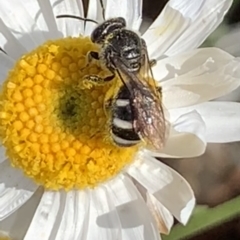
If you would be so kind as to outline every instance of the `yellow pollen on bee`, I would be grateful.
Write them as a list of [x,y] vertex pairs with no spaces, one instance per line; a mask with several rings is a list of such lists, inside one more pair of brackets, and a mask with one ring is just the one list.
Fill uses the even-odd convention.
[[92,187],[113,177],[132,161],[139,146],[127,148],[122,148],[113,144],[110,134],[110,118],[105,114],[104,105],[105,95],[111,86],[111,82],[97,86],[93,86],[89,89],[79,87],[85,75],[93,75],[109,76],[109,72],[96,61],[88,63],[87,52],[92,51],[98,51],[97,47],[87,38],[66,38],[47,42],[20,58],[12,69],[3,85],[0,95],[0,135],[3,145],[7,148],[6,152],[13,166],[22,169],[26,175],[45,187],[54,190]]

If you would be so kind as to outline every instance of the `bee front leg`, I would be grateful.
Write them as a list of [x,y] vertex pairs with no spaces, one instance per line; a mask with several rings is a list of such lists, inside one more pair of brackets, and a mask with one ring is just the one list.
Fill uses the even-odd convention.
[[[112,75],[105,77],[104,78],[97,75],[92,74],[90,75],[85,75],[81,81],[80,82],[78,86],[79,88],[84,89],[90,89],[94,86],[106,84],[105,83],[110,81],[115,78],[115,74],[112,70]],[[92,62],[90,61],[96,60],[100,60],[99,53],[94,51],[90,51],[87,56],[88,60],[88,62],[87,66]]]
[[99,53],[94,51],[90,51],[88,54],[88,59],[90,63],[93,59],[97,60],[100,60]]
[[80,88],[85,89],[90,89],[94,86],[103,85],[106,83],[112,81],[115,76],[115,74],[108,76],[104,78],[100,77],[97,75],[85,75],[81,82],[81,84],[79,86]]
[[85,67],[89,67],[89,66],[93,60],[95,60],[99,61],[100,60],[99,53],[94,51],[89,51],[87,54],[86,58],[87,62]]

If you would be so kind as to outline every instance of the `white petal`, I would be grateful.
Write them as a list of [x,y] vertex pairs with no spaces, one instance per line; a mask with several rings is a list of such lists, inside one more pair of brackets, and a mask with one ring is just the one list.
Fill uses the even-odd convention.
[[140,184],[136,181],[134,181],[134,183],[138,190],[140,192],[144,199],[157,225],[159,232],[164,234],[168,234],[174,222],[174,219],[172,215],[159,201]]
[[60,38],[62,35],[58,30],[55,18],[53,14],[52,7],[49,0],[33,0],[29,1],[27,0],[23,0],[20,2],[24,2],[24,6],[28,11],[28,13],[34,20],[38,28],[42,33],[44,36],[45,40],[50,39]]
[[160,236],[157,230],[157,227],[154,220],[149,211],[145,203],[140,194],[132,182],[127,177],[123,177],[121,180],[119,176],[118,178],[108,183],[107,186],[109,190],[109,196],[111,196],[115,206],[117,206],[117,212],[121,223],[122,231],[122,239],[126,240],[139,239],[146,240],[150,239],[155,240],[160,239]]
[[159,231],[164,234],[169,234],[174,222],[174,219],[172,215],[169,210],[168,210],[159,202],[155,196],[147,192],[147,204],[150,210],[152,210],[153,214],[154,215],[157,222]]
[[85,232],[87,232],[87,239],[91,240],[100,239],[120,239],[121,233],[121,226],[119,218],[115,207],[109,195],[108,190],[104,187],[97,187],[96,189],[90,190],[90,195],[89,218],[86,220],[88,224],[88,229],[85,229]]
[[183,108],[178,110],[170,111],[171,118],[173,119],[177,117],[184,112],[189,112],[193,110],[193,109],[197,111],[203,118],[206,125],[206,138],[207,142],[213,142],[222,143],[227,142],[240,141],[240,103],[230,102],[207,102],[193,107]]
[[51,4],[49,0],[33,0],[28,2],[29,9],[31,9],[31,13],[36,23],[44,34],[46,39],[54,39],[62,37],[63,35],[62,33],[58,31],[58,29],[55,16],[54,17],[53,10]]
[[46,239],[70,240],[87,239],[119,239],[117,237],[120,233],[120,223],[115,221],[118,220],[116,210],[112,211],[114,206],[108,204],[110,200],[108,196],[105,188],[98,188],[93,190],[62,192],[45,192],[40,203],[24,240],[33,239],[36,234],[43,240]]
[[35,22],[29,14],[27,10],[22,2],[17,0],[8,0],[10,1],[5,1],[1,3],[0,13],[0,17],[4,22],[14,36],[18,39],[21,44],[25,48],[29,51],[35,48],[40,44],[44,42],[45,39],[42,33],[38,28]]
[[[37,235],[41,240],[48,239],[62,239],[66,240],[83,239],[93,240],[98,239],[121,239],[121,234],[124,239],[132,239],[131,236],[141,236],[135,239],[150,239],[148,238],[143,238],[143,233],[155,240],[159,238],[158,233],[151,223],[150,215],[147,211],[146,206],[131,182],[126,178],[120,182],[118,178],[105,185],[109,188],[103,186],[89,191],[72,191],[68,193],[62,192],[45,192],[43,196],[24,240],[33,239]],[[124,204],[122,202],[126,197],[130,200]],[[128,194],[126,195],[118,195],[124,191]],[[129,198],[130,195],[134,196],[134,202],[132,197]],[[119,205],[116,203],[122,203]]]
[[[64,193],[64,199],[60,201],[65,203],[63,206],[59,208],[60,210],[58,214],[62,216],[54,224],[55,228],[52,232],[51,239],[65,240],[92,239],[119,239],[118,237],[120,233],[120,223],[116,211],[110,200],[105,187],[99,187],[92,190],[86,191],[84,195],[81,191],[71,191],[67,193]],[[63,193],[61,197],[63,199]]]
[[186,17],[185,17],[178,11],[174,9],[167,4],[160,15],[143,35],[142,37],[145,39],[150,57],[151,58],[155,58],[155,59],[164,54],[167,50],[181,34],[187,27],[189,25],[190,19]]
[[203,48],[191,50],[174,56],[165,58],[158,61],[156,65],[152,68],[155,78],[159,81],[164,81],[180,76],[187,74],[192,76],[196,76],[203,72],[207,71],[211,72],[217,69],[224,64],[225,64],[234,59],[234,57],[220,49],[211,47],[212,48]]
[[13,67],[14,63],[14,60],[4,53],[0,51],[0,83],[2,84],[5,80],[8,75],[9,70]]
[[222,96],[232,91],[240,86],[240,59],[234,59],[226,63],[225,62],[216,64],[216,65],[211,63],[212,59],[208,59],[205,64],[185,74],[170,80],[161,83],[163,91],[163,100],[164,106],[168,109],[190,106],[196,104],[211,100],[218,97]]
[[172,0],[168,2],[168,5],[173,8],[177,10],[183,14],[184,16],[188,16],[191,20],[195,19],[196,17],[202,9],[204,2],[206,2],[206,0],[197,0],[199,1],[193,0],[181,0],[183,1],[177,0]]
[[191,24],[186,28],[184,32],[165,53],[165,55],[172,56],[185,51],[199,47],[203,42],[217,27],[222,21],[224,16],[232,4],[232,0],[190,0],[191,4],[186,1],[172,0],[168,3],[170,5],[182,12],[184,12],[184,16],[188,12],[195,12],[191,16]]
[[[27,51],[21,44],[11,31],[5,24],[0,17],[0,44],[2,49],[7,53],[9,57],[13,59],[17,59]],[[2,52],[1,53],[2,55]]]
[[106,0],[106,12],[105,19],[108,19],[114,17],[122,17],[126,20],[127,24],[127,28],[137,31],[139,29],[142,19],[142,0],[131,0],[133,1],[125,0]]
[[[103,22],[104,20],[102,9],[101,4],[100,6],[100,1],[93,0],[89,0],[88,9],[87,18],[90,19],[97,21],[99,23]],[[92,32],[94,28],[98,27],[97,26],[96,24],[88,21],[89,22],[86,22],[84,35],[91,35]]]
[[172,125],[172,128],[170,129],[170,133],[164,148],[158,152],[152,151],[151,155],[152,154],[155,156],[161,157],[182,158],[193,157],[202,155],[205,151],[206,145],[205,133],[206,131],[204,122],[200,115],[195,111],[186,113],[182,113],[180,117],[178,114],[179,119],[178,117]]
[[128,173],[139,183],[152,195],[172,213],[181,223],[186,224],[190,216],[195,205],[195,201],[194,194],[190,186],[184,178],[182,177],[175,171],[161,162],[153,158],[146,154],[140,155],[139,164],[137,162],[128,169]]
[[36,191],[37,187],[32,181],[24,176],[23,175],[21,171],[10,166],[10,162],[7,160],[0,164],[0,221],[4,219],[10,215],[14,212],[28,200],[33,194]]
[[29,200],[24,204],[17,210],[8,217],[2,221],[0,223],[0,228],[10,233],[11,237],[11,240],[13,239],[20,240],[24,239],[24,237],[31,222],[36,209],[40,201],[43,192],[43,188],[39,187]]
[[61,217],[61,215],[58,215],[59,210],[61,212],[64,207],[64,203],[62,207],[60,200],[60,197],[61,193],[59,192],[50,192],[50,191],[44,193],[37,209],[34,216],[31,224],[28,230],[24,239],[24,240],[29,239],[33,240],[36,236],[40,239],[43,240],[47,239],[51,239],[51,233],[53,230],[54,225],[55,221],[58,221],[57,217]]
[[[54,192],[46,191],[43,196],[30,226],[24,240],[33,239],[37,235],[41,240],[56,239],[72,240],[85,239],[90,239],[88,235],[89,220],[92,215],[93,218],[94,214],[90,215],[90,212],[96,210],[89,207],[95,207],[91,203],[91,193],[88,191],[81,190],[83,191],[71,191],[67,193],[62,191],[58,192]],[[97,224],[97,218],[91,220],[91,225]],[[102,209],[98,209],[99,211]]]
[[[56,16],[63,14],[67,14],[77,16],[84,17],[82,2],[82,1],[73,0],[69,1],[50,0],[55,17]],[[84,33],[84,21],[74,19],[70,18],[62,18],[60,19],[56,19],[57,25],[60,32],[62,32],[64,37],[69,36],[79,36],[79,35]]]

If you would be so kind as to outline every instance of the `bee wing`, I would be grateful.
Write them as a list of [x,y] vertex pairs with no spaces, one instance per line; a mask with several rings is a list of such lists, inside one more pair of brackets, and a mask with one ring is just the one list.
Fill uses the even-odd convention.
[[[152,146],[157,150],[161,149],[164,145],[167,134],[167,124],[165,119],[164,112],[161,102],[160,94],[157,93],[158,89],[153,86],[156,86],[154,79],[151,78],[145,79],[146,75],[142,75],[142,72],[136,74],[129,71],[126,66],[120,58],[115,57],[112,60],[118,74],[123,83],[128,89],[134,105],[134,107],[132,110],[132,114],[135,114],[136,121],[134,122],[134,126],[135,130],[140,136],[144,140],[151,146]],[[148,64],[144,64],[143,68],[148,69]],[[153,80],[153,83],[149,82]]]
[[[165,144],[169,131],[169,127],[170,125],[168,121],[166,120],[164,112],[164,107],[162,103],[162,96],[161,87],[156,85],[156,81],[153,75],[152,68],[153,63],[154,65],[155,60],[150,61],[149,55],[147,50],[147,46],[144,39],[142,39],[141,38],[143,47],[142,50],[143,59],[142,66],[140,70],[139,77],[143,79],[142,80],[152,91],[155,97],[157,102],[159,102],[158,109],[159,112],[158,116],[154,117],[158,117],[159,121],[158,128],[159,128],[163,131],[159,135],[161,139]],[[155,114],[154,112],[153,115]]]
[[149,87],[155,95],[156,97],[161,98],[160,94],[161,88],[156,85],[156,82],[153,75],[151,63],[148,53],[146,44],[143,38],[142,41],[142,46],[143,44],[142,51],[143,59],[142,66],[140,71],[140,75],[143,76],[144,76],[144,81]]

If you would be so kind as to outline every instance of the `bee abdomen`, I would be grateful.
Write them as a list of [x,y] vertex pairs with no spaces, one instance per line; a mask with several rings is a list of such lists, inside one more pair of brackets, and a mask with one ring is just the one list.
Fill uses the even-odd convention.
[[130,104],[129,99],[117,99],[115,102],[114,111],[112,121],[111,132],[113,141],[118,145],[123,147],[127,147],[135,145],[140,141],[139,135],[136,133],[133,127],[133,119]]
[[114,125],[112,125],[112,137],[115,143],[120,146],[127,147],[135,145],[140,141],[138,134],[136,134],[133,128],[130,129],[120,128]]

